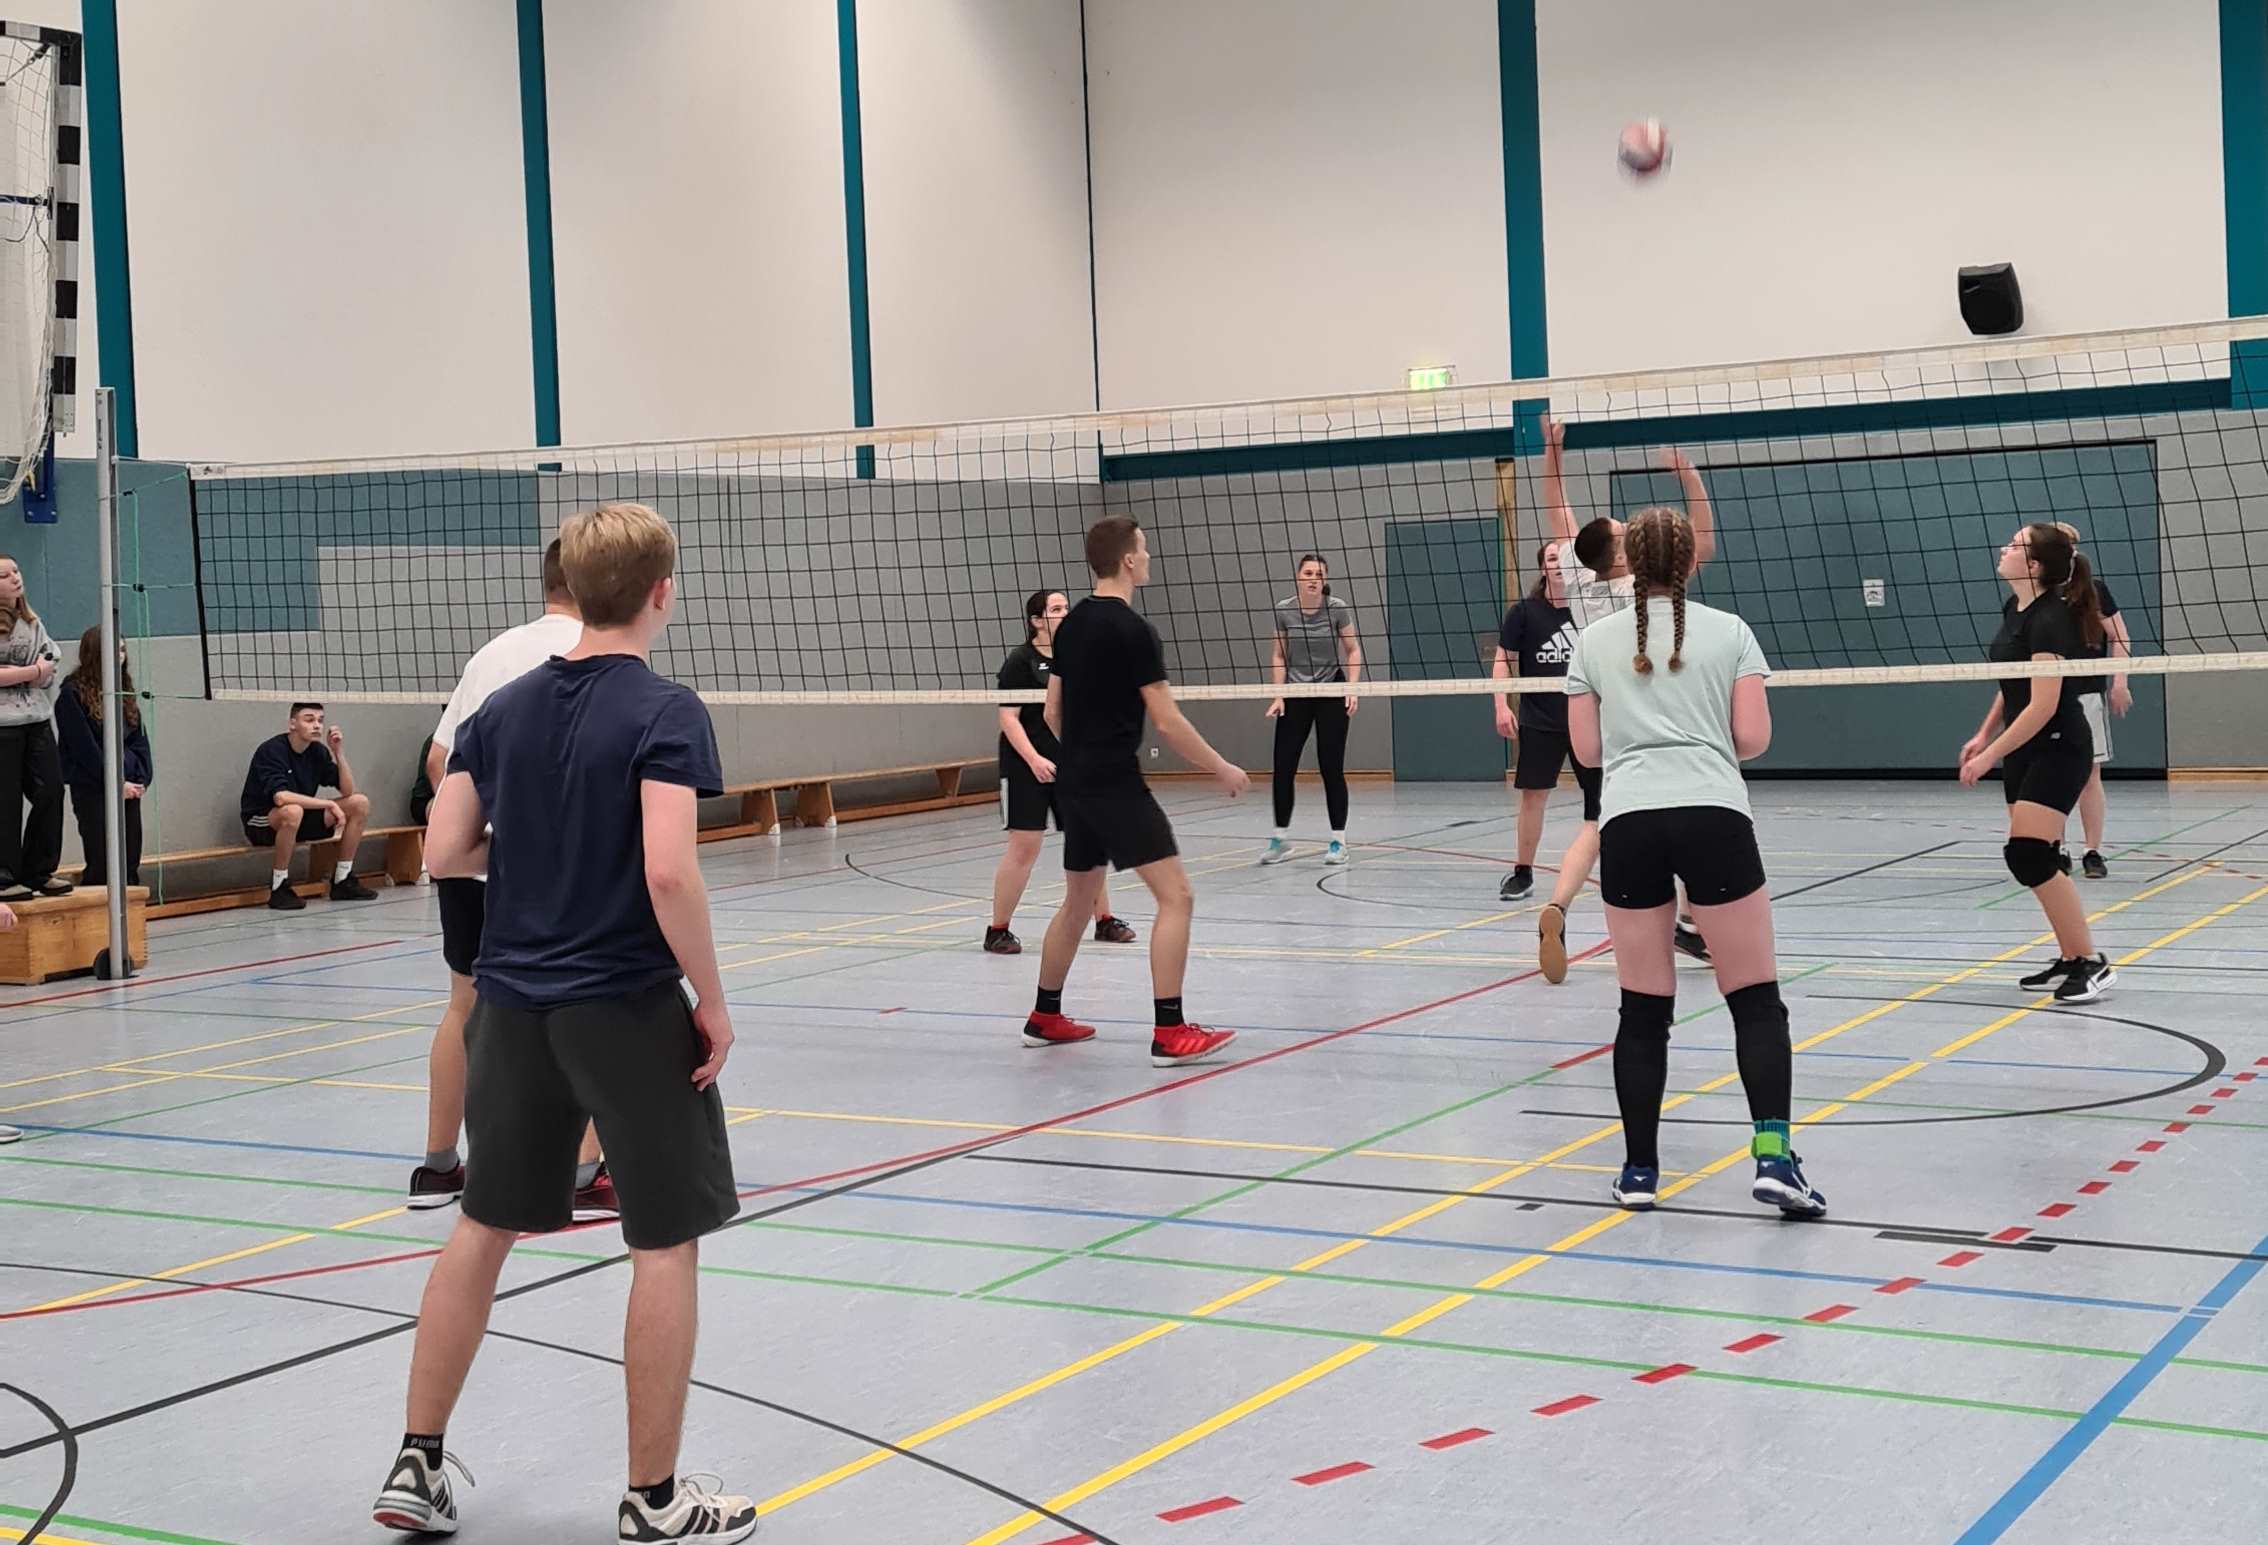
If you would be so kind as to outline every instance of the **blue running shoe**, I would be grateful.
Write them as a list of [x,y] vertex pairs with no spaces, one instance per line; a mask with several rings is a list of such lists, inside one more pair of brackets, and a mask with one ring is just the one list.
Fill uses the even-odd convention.
[[1259,861],[1263,865],[1273,865],[1282,863],[1292,857],[1292,847],[1285,839],[1278,837],[1270,840]]
[[1778,1207],[1786,1216],[1793,1218],[1812,1218],[1824,1216],[1828,1210],[1826,1198],[1808,1182],[1802,1171],[1799,1157],[1790,1150],[1781,1155],[1758,1155],[1751,1195],[1760,1202]]
[[1612,1188],[1612,1196],[1616,1203],[1628,1210],[1651,1210],[1655,1204],[1659,1185],[1659,1171],[1657,1167],[1640,1166],[1626,1163]]

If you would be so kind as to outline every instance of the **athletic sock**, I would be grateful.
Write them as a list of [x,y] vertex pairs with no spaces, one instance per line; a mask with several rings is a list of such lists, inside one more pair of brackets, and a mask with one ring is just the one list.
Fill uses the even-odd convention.
[[335,864],[331,883],[337,884],[342,883],[351,877],[352,871],[352,860],[342,860]]
[[282,888],[289,883],[290,873],[288,869],[272,870],[271,881],[271,891]]
[[1331,837],[1332,841],[1343,846],[1345,842],[1345,833],[1343,829],[1332,830]]
[[1060,1014],[1062,1010],[1062,989],[1048,989],[1043,986],[1037,989],[1034,1013],[1041,1014]]
[[405,1433],[402,1445],[403,1450],[414,1450],[419,1452],[429,1470],[438,1469],[442,1463],[444,1436],[440,1433],[427,1434]]
[[1792,1153],[1789,1121],[1768,1119],[1755,1122],[1751,1148],[1752,1158],[1790,1157]]
[[575,1187],[578,1191],[589,1188],[595,1181],[602,1161],[578,1162],[575,1175]]
[[639,1494],[649,1508],[656,1509],[666,1508],[673,1502],[676,1490],[676,1478],[672,1476],[653,1486],[630,1488]]
[[1666,1082],[1669,1033],[1675,1006],[1674,997],[1622,990],[1619,1023],[1613,1047],[1613,1070],[1617,1101],[1624,1127],[1627,1162],[1635,1166],[1659,1168],[1658,1131]]
[[1789,1039],[1788,1016],[1776,980],[1741,987],[1726,995],[1726,1003],[1733,1024],[1737,1065],[1754,1123],[1777,1123],[1783,1143],[1792,1105],[1792,1056]]
[[1274,829],[1274,839],[1278,842],[1288,842],[1290,835],[1289,826],[1280,826]]
[[1183,999],[1179,994],[1171,997],[1154,998],[1155,1023],[1158,1028],[1171,1028],[1184,1023]]
[[458,1168],[462,1161],[458,1149],[454,1144],[441,1150],[430,1150],[425,1157],[425,1167],[441,1174],[446,1174]]

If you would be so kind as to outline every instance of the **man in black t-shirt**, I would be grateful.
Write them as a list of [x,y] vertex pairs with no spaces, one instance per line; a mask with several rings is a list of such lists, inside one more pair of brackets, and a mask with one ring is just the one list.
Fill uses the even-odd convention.
[[561,562],[584,623],[578,644],[496,691],[456,729],[449,769],[431,811],[427,859],[436,878],[488,875],[482,941],[473,971],[479,999],[467,1026],[467,1130],[473,1146],[460,1217],[424,1294],[411,1370],[405,1439],[372,1515],[381,1525],[412,1532],[453,1532],[456,1506],[442,1469],[444,1429],[483,1335],[499,1274],[519,1235],[567,1226],[584,1123],[594,1121],[607,1155],[635,1280],[625,1340],[630,1485],[616,1509],[621,1539],[743,1541],[757,1528],[754,1503],[676,1477],[677,1451],[696,1336],[699,1237],[735,1216],[738,1204],[717,1077],[733,1044],[697,853],[697,802],[724,783],[709,714],[693,691],[655,675],[646,661],[674,606],[675,536],[658,513],[622,503],[571,518],[561,531]]
[[[287,731],[258,745],[252,755],[240,797],[240,815],[247,842],[274,850],[268,906],[276,910],[302,910],[305,904],[290,885],[290,863],[296,844],[340,841],[327,895],[334,901],[375,901],[376,894],[353,877],[352,866],[370,808],[367,797],[359,792],[346,755],[343,730],[334,725],[325,731],[323,704],[303,701],[291,704]],[[325,786],[339,790],[336,800],[321,797]]]
[[1131,517],[1112,515],[1090,527],[1084,547],[1096,587],[1056,628],[1054,658],[1044,717],[1062,746],[1057,768],[1059,822],[1064,835],[1065,893],[1045,938],[1036,1004],[1023,1030],[1027,1046],[1061,1045],[1089,1039],[1096,1032],[1062,1014],[1062,991],[1105,878],[1106,866],[1135,870],[1156,900],[1150,952],[1156,1025],[1150,1054],[1154,1066],[1177,1066],[1206,1059],[1230,1043],[1234,1032],[1208,1030],[1186,1019],[1181,1001],[1194,899],[1170,824],[1142,778],[1139,757],[1145,719],[1155,719],[1160,736],[1190,763],[1206,769],[1234,798],[1248,787],[1248,776],[1213,750],[1174,703],[1157,631],[1129,604],[1151,569],[1146,535]]

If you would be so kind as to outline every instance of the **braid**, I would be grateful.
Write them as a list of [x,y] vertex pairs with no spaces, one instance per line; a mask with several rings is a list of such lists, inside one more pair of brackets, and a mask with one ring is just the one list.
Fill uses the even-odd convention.
[[1694,539],[1690,526],[1682,521],[1673,528],[1672,547],[1675,575],[1671,587],[1674,627],[1672,653],[1668,668],[1675,673],[1682,668],[1682,651],[1686,630],[1686,592],[1693,551]]
[[1653,535],[1649,526],[1641,521],[1632,521],[1625,531],[1626,561],[1633,578],[1636,639],[1636,654],[1633,661],[1633,672],[1642,676],[1651,674],[1652,666],[1648,651],[1649,593],[1649,558]]

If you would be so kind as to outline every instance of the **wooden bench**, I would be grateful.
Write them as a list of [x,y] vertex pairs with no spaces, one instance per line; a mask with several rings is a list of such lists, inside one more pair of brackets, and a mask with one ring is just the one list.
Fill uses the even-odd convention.
[[[701,830],[699,840],[709,842],[754,835],[777,836],[782,826],[781,795],[793,790],[794,800],[791,818],[800,826],[834,828],[840,821],[869,819],[990,802],[997,796],[992,789],[964,792],[961,785],[967,768],[990,765],[991,758],[975,758],[943,764],[925,764],[773,779],[729,785],[723,792],[742,800],[738,822]],[[835,786],[922,775],[934,777],[936,795],[867,804],[838,804]]]
[[[366,827],[363,840],[384,840],[383,872],[392,885],[413,885],[423,869],[425,827],[414,825]],[[267,888],[259,886],[170,898],[149,908],[149,916],[164,918],[258,905],[267,900]],[[141,867],[143,872],[244,858],[264,850],[242,842],[143,856]],[[329,870],[339,860],[337,839],[304,845],[296,851],[309,853],[309,880],[294,883],[294,889],[303,896],[318,895],[327,887]]]
[[[95,885],[61,896],[9,902],[18,919],[15,929],[0,932],[0,984],[37,985],[58,976],[93,971],[98,953],[108,948],[107,888]],[[147,961],[148,888],[136,885],[127,891],[128,954],[137,962]]]

